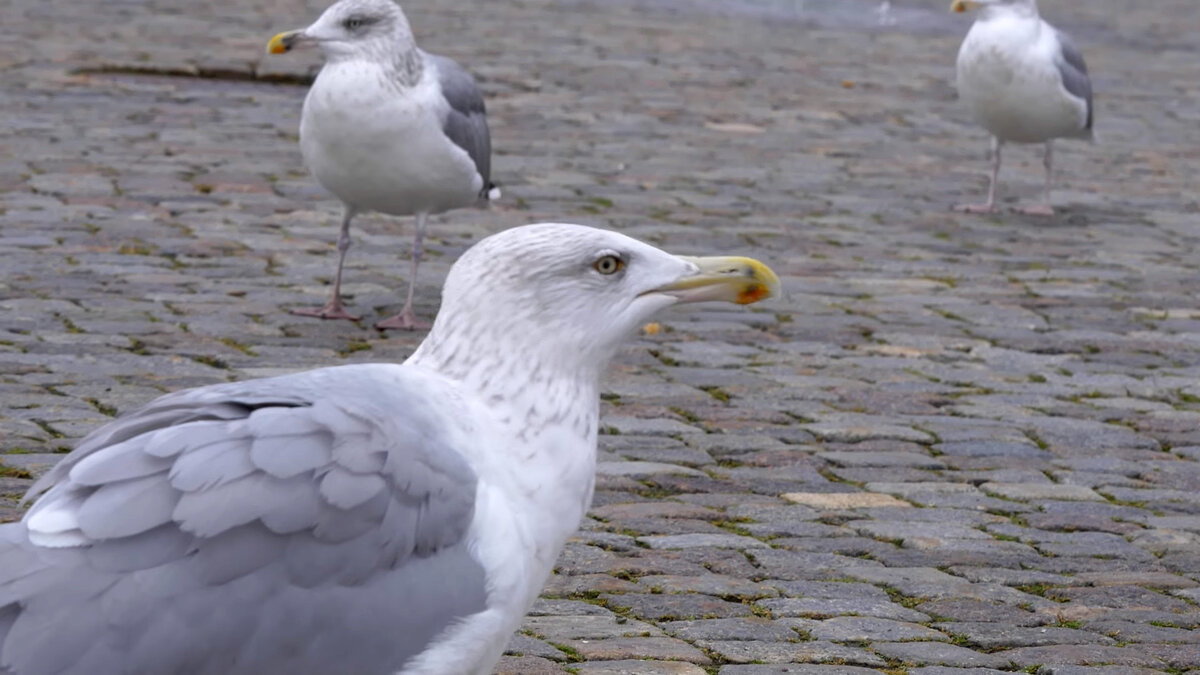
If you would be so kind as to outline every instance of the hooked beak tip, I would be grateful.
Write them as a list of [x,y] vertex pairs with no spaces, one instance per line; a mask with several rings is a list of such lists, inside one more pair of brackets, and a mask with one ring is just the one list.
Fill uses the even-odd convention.
[[277,34],[271,38],[267,44],[266,49],[269,54],[283,54],[291,51],[302,34],[300,31],[289,31]]
[[724,301],[739,304],[751,304],[773,296],[779,296],[780,282],[778,276],[765,264],[755,259],[742,257],[681,257],[697,266],[697,272],[682,278],[659,290],[675,296],[679,302]]

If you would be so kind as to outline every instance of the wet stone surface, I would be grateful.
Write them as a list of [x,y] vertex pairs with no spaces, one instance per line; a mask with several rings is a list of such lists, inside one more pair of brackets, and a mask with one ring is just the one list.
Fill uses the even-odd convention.
[[[953,58],[967,24],[936,0],[894,0],[896,24],[879,27],[872,0],[823,3],[535,0],[452,3],[413,0],[405,5],[421,44],[459,59],[477,74],[488,101],[502,199],[488,211],[458,211],[432,218],[417,311],[433,317],[444,272],[463,250],[489,233],[524,223],[560,219],[613,228],[681,253],[756,255],[782,274],[787,296],[752,308],[696,307],[673,313],[622,352],[606,381],[595,508],[563,555],[548,588],[499,667],[504,674],[975,675],[1017,671],[1062,675],[1200,672],[1200,258],[1199,58],[1194,0],[1042,2],[1047,18],[1075,34],[1095,76],[1099,143],[1057,146],[1056,218],[956,215],[948,206],[977,198],[986,187],[985,136],[954,97]],[[286,310],[321,302],[330,289],[339,206],[304,171],[296,142],[299,109],[315,57],[265,58],[262,45],[272,33],[309,22],[324,0],[245,0],[217,5],[170,0],[121,4],[12,0],[0,8],[8,39],[0,43],[0,442],[4,517],[19,518],[18,495],[86,432],[166,391],[326,365],[405,359],[422,336],[375,332],[370,322],[400,308],[412,225],[402,218],[360,217],[345,276],[349,307],[367,317],[359,324],[294,318]],[[1009,148],[999,193],[1005,209],[1039,198],[1040,150]],[[131,70],[207,77],[132,75]]]

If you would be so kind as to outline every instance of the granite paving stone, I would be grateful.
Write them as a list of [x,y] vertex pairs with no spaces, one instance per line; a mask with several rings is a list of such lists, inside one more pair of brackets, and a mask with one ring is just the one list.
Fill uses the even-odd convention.
[[698,640],[746,640],[766,642],[785,642],[797,639],[799,633],[791,626],[780,622],[758,617],[707,619],[683,621],[670,621],[660,624],[661,628],[672,636],[691,641]]
[[740,535],[715,533],[711,534],[699,533],[639,537],[638,541],[651,549],[673,549],[706,547],[715,547],[737,549],[767,547],[765,543],[757,539]]
[[[918,611],[907,608],[900,604],[882,600],[843,598],[781,598],[760,600],[756,604],[770,611],[774,616],[785,617],[805,617],[822,618],[843,615],[853,615],[912,622],[928,621],[930,617]],[[802,627],[807,624],[796,624]]]
[[1056,645],[1052,646],[1022,647],[995,653],[1022,668],[1038,665],[1057,664],[1066,665],[1108,665],[1129,668],[1160,668],[1164,669],[1168,666],[1158,657],[1150,653],[1141,645],[1126,647],[1091,645]]
[[1122,642],[1134,642],[1167,644],[1172,643],[1200,643],[1200,635],[1194,630],[1165,625],[1160,621],[1152,625],[1132,621],[1100,620],[1087,622],[1083,625],[1086,630],[1096,632]]
[[941,642],[919,642],[882,642],[871,645],[876,652],[888,658],[912,665],[923,665],[927,664],[963,667],[979,667],[1000,668],[1008,665],[1009,661],[1003,654],[986,653]]
[[1040,665],[1036,671],[1036,675],[1151,675],[1162,673],[1160,669],[1131,667],[1127,665],[1049,665]]
[[649,636],[663,636],[663,632],[653,625],[613,615],[583,615],[579,616],[528,616],[522,626],[522,631],[549,641],[556,642],[569,639],[596,639],[616,637]]
[[751,599],[774,596],[777,592],[769,585],[755,582],[728,575],[711,574],[698,576],[648,576],[640,578],[638,584],[656,593],[697,593],[725,598]]
[[1104,501],[1104,497],[1085,486],[1068,484],[1055,484],[1039,480],[1035,482],[1014,483],[1006,481],[985,483],[979,487],[985,492],[1009,499],[1020,500],[1037,500]]
[[576,664],[572,667],[573,672],[591,675],[702,675],[706,673],[704,669],[692,663],[675,661],[652,661],[648,659],[626,659],[622,660],[609,660],[593,661]]
[[680,594],[676,595],[625,593],[600,596],[608,607],[648,621],[741,617],[754,615],[751,605],[695,594]]
[[684,661],[705,665],[711,661],[702,651],[684,641],[665,637],[617,637],[586,640],[564,640],[559,645],[586,659],[592,659],[601,661],[610,660],[641,659],[676,661]]
[[551,660],[535,656],[517,656],[509,655],[502,658],[495,670],[496,675],[557,675],[568,672],[560,665]]
[[567,660],[567,654],[545,641],[518,632],[510,640],[506,649],[508,653],[550,661],[562,662]]
[[841,642],[903,641],[912,640],[950,640],[947,636],[939,631],[914,623],[867,617],[842,616],[813,622],[805,629],[813,638]]
[[912,675],[998,675],[1007,671],[988,668],[964,668],[945,666],[924,666],[907,670]]
[[730,665],[724,666],[718,671],[718,675],[878,675],[879,670],[859,666],[837,665],[788,664],[786,665]]
[[992,651],[997,648],[1067,644],[1090,644],[1113,645],[1115,640],[1095,631],[1052,626],[1016,627],[995,622],[983,623],[959,622],[933,624],[936,628],[960,638],[969,646]]
[[698,640],[697,644],[729,663],[818,663],[829,662],[879,667],[887,665],[885,660],[863,648],[823,641],[797,642],[737,641],[724,640],[720,641]]
[[848,492],[804,493],[795,492],[782,494],[783,498],[796,503],[816,508],[844,509],[851,508],[862,508],[886,506],[909,506],[911,505],[888,495],[872,492]]

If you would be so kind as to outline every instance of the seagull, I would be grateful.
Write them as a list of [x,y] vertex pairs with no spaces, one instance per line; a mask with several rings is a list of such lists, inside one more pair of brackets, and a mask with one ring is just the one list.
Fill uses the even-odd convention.
[[406,304],[400,314],[375,324],[376,328],[426,329],[430,326],[414,316],[413,299],[428,215],[483,203],[499,197],[499,191],[490,181],[491,145],[484,100],[471,75],[453,60],[418,49],[403,10],[391,0],[339,0],[305,29],[276,34],[268,43],[268,53],[280,54],[306,46],[319,46],[326,61],[304,100],[300,126],[300,145],[304,161],[319,183],[343,202],[344,211],[338,244],[339,260],[331,299],[322,308],[293,310],[294,314],[332,319],[359,320],[343,306],[340,287],[345,255],[351,244],[350,225],[356,214],[366,211],[415,216],[416,226]]
[[506,230],[478,242],[453,265],[445,282],[442,305],[429,334],[404,364],[357,364],[184,390],[167,395],[92,432],[26,495],[42,494],[20,522],[0,525],[0,673],[14,675],[488,675],[546,581],[567,538],[576,530],[593,496],[600,378],[622,343],[651,316],[672,305],[703,301],[755,302],[778,292],[779,280],[766,265],[744,257],[678,257],[620,234],[577,225],[545,223]]
[[897,22],[892,13],[891,0],[882,0],[876,10],[879,26],[888,26],[895,25]]
[[994,212],[996,187],[1001,161],[1001,148],[1004,143],[1045,143],[1045,204],[1023,208],[1023,212],[1036,215],[1053,215],[1050,198],[1052,176],[1053,140],[1057,138],[1079,138],[1091,140],[1093,136],[1093,110],[1092,87],[1083,57],[1068,36],[1040,18],[1035,0],[954,0],[950,9],[956,13],[978,8],[978,16],[963,42],[957,57],[957,85],[960,96],[970,107],[974,119],[992,134],[992,169],[987,201],[983,204],[958,206],[958,210],[977,213]]

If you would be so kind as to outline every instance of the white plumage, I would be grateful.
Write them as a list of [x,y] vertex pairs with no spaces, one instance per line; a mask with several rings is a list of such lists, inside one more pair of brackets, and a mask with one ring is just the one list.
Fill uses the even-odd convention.
[[0,672],[10,675],[487,675],[544,583],[565,541],[577,527],[591,500],[598,424],[598,380],[621,344],[657,311],[678,303],[713,300],[753,303],[777,290],[778,278],[760,262],[742,258],[681,258],[619,234],[574,225],[542,224],[508,230],[481,241],[455,262],[445,283],[442,307],[428,336],[406,363],[352,365],[186,390],[165,396],[94,431],[30,491],[46,491],[21,522],[0,526]]
[[1052,173],[1053,140],[1057,138],[1091,138],[1093,122],[1092,93],[1085,62],[1068,37],[1040,18],[1035,0],[956,0],[951,7],[956,12],[978,7],[979,15],[962,44],[957,58],[957,80],[959,95],[970,108],[974,120],[992,134],[992,171],[987,202],[980,205],[968,205],[958,208],[973,212],[995,211],[995,193],[1001,158],[1001,148],[1006,143],[1045,143],[1045,204],[1025,208],[1026,212],[1045,215],[1054,213],[1049,205]]
[[338,244],[339,260],[331,299],[322,308],[295,310],[297,314],[334,319],[358,320],[342,304],[340,285],[345,256],[350,244],[349,224],[358,212],[373,211],[394,215],[414,215],[416,223],[406,304],[398,316],[375,323],[377,328],[415,328],[428,326],[415,318],[413,300],[428,215],[482,203],[499,195],[490,182],[490,137],[483,98],[472,77],[453,60],[418,49],[403,11],[393,0],[339,0],[306,29],[277,34],[268,45],[270,53],[283,53],[305,45],[319,45],[327,60],[304,101],[300,127],[300,146],[305,162],[319,183],[342,201],[345,208]]

